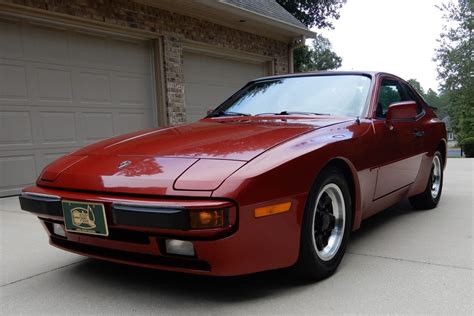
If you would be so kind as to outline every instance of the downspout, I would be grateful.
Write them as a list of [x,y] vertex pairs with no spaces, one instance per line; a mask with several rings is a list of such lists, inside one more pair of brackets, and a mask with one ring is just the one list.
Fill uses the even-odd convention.
[[305,43],[305,36],[301,36],[299,37],[293,38],[291,42],[288,46],[289,50],[288,57],[288,73],[294,73],[294,49],[297,48],[302,47]]

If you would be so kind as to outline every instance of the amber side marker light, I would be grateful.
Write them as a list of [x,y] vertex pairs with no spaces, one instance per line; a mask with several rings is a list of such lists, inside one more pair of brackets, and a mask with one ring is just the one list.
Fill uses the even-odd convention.
[[262,217],[272,215],[289,211],[291,207],[291,202],[284,202],[286,203],[282,203],[263,207],[257,208],[255,210],[255,217]]
[[224,227],[224,212],[223,208],[218,210],[208,210],[190,211],[190,217],[191,229],[219,228]]

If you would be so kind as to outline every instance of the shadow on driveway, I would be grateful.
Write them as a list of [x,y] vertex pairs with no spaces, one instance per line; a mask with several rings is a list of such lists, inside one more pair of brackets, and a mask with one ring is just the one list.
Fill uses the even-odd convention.
[[366,238],[370,235],[375,234],[379,230],[383,230],[384,225],[390,224],[394,221],[398,220],[403,217],[413,215],[414,212],[425,212],[431,210],[414,210],[407,199],[406,199],[386,209],[363,221],[360,228],[356,231],[352,233],[349,248],[351,243],[356,243],[360,241],[364,238]]
[[[298,292],[310,287],[318,287],[331,280],[329,279],[314,283],[295,280],[290,269],[283,269],[252,274],[243,276],[231,277],[220,277],[204,276],[156,270],[123,265],[92,259],[88,259],[70,267],[66,270],[72,280],[79,279],[83,282],[89,280],[107,287],[121,288],[138,293],[142,293],[163,298],[171,298],[181,297],[186,300],[204,303],[207,301],[228,303],[257,300],[264,297],[286,295],[291,292]],[[373,234],[376,230],[381,229],[384,223],[395,221],[402,216],[409,216],[412,210],[408,202],[403,202],[378,214],[364,222],[360,230],[354,233],[351,242],[356,243],[365,236]],[[336,274],[342,270],[351,268],[343,260]]]

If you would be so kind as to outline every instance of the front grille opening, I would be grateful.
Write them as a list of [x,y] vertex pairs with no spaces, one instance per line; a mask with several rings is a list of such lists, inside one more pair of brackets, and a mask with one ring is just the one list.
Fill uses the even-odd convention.
[[100,238],[110,239],[118,241],[133,243],[140,244],[150,244],[150,239],[146,233],[135,231],[125,230],[123,229],[109,228],[109,236],[105,237],[106,236],[97,236]]
[[199,260],[175,258],[171,258],[146,254],[129,252],[119,250],[87,245],[69,241],[51,236],[51,240],[52,244],[63,248],[82,253],[107,259],[108,258],[141,264],[145,264],[153,266],[163,266],[205,271],[211,271],[211,266],[207,262]]
[[[142,244],[146,245],[150,244],[150,240],[149,236],[145,233],[137,231],[132,231],[123,229],[111,228],[109,226],[109,236],[99,236],[94,235],[94,238],[97,238],[111,240],[124,242],[138,244]],[[64,238],[55,234],[54,235],[52,223],[65,224],[60,221],[55,221],[47,220],[43,220],[47,228],[52,235],[59,238]]]
[[[58,235],[54,233],[53,224],[53,222],[45,221],[44,222],[44,223],[50,234],[56,237],[57,238],[63,239],[65,240],[66,238],[62,236]],[[54,221],[57,222],[55,223],[62,224],[62,223],[58,221]]]

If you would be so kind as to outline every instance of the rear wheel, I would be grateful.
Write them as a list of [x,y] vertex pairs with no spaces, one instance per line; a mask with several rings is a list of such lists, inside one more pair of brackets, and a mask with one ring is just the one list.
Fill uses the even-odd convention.
[[430,175],[425,191],[420,194],[414,196],[409,198],[411,205],[416,209],[432,209],[436,207],[441,197],[442,188],[443,184],[443,161],[441,153],[437,150],[433,158],[431,170]]
[[349,188],[345,179],[341,172],[335,168],[331,167],[321,172],[309,195],[304,215],[302,226],[299,258],[295,267],[299,275],[306,279],[315,280],[319,280],[327,277],[334,273],[342,259],[350,233],[352,224],[352,208]]

